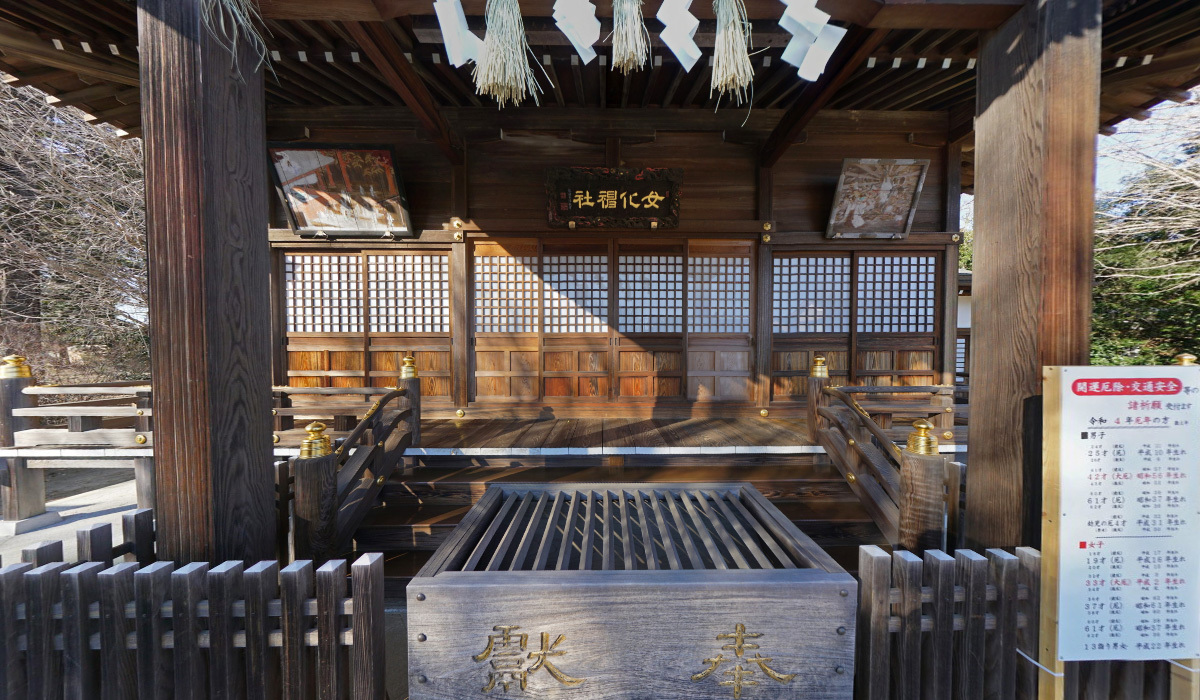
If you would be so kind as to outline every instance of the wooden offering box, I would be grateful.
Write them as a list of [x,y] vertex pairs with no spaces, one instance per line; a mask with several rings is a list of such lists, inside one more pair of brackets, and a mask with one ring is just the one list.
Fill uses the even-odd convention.
[[857,582],[748,483],[682,484],[508,484],[491,486],[408,587],[409,681],[412,700],[481,697],[666,699],[671,698],[851,698]]

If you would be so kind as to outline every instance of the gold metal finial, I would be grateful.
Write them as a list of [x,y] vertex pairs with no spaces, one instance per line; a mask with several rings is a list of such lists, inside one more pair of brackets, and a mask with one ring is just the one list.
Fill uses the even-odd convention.
[[418,375],[414,357],[410,356],[406,356],[402,359],[403,365],[400,371],[400,379],[407,379],[416,378]]
[[6,379],[19,378],[32,378],[31,369],[28,364],[25,357],[18,355],[9,355],[2,358],[3,364],[0,368],[0,378]]
[[465,415],[465,411],[461,409],[459,409],[455,411],[455,416],[459,418],[463,418]]
[[135,437],[136,444],[142,445],[146,444],[148,440],[146,436],[138,433]]
[[826,364],[826,357],[818,355],[813,358],[813,362],[810,371],[810,377],[829,378],[828,368]]
[[328,455],[332,451],[330,438],[324,434],[327,425],[321,422],[313,422],[304,427],[308,435],[301,443],[299,458],[304,459],[310,459]]
[[1195,366],[1197,358],[1195,355],[1188,353],[1179,353],[1174,358],[1174,364],[1182,366]]
[[937,438],[929,432],[934,429],[933,424],[923,418],[913,422],[915,431],[908,436],[907,445],[907,451],[914,454],[923,455],[938,455],[938,443]]
[[769,412],[768,409],[761,409],[760,412],[760,416],[765,418],[769,416]]
[[762,226],[762,230],[765,231],[771,231],[773,227],[772,223],[770,222],[763,222]]

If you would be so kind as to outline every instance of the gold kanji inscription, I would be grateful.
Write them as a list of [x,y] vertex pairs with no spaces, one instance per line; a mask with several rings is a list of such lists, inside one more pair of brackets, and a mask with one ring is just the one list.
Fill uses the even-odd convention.
[[[744,624],[740,623],[735,626],[734,632],[717,634],[716,641],[730,641],[722,646],[722,652],[733,652],[733,657],[727,657],[721,652],[714,657],[705,659],[701,662],[708,666],[690,677],[695,682],[700,682],[714,673],[725,663],[733,664],[733,668],[723,671],[722,675],[730,678],[720,681],[719,685],[732,688],[734,700],[740,700],[744,688],[759,685],[758,681],[750,678],[756,674],[752,667],[757,666],[765,676],[774,681],[783,684],[789,683],[797,675],[779,673],[768,665],[774,659],[762,656],[758,651],[761,645],[748,641],[761,638],[764,634],[747,632]],[[755,652],[753,657],[746,657],[747,650]]]
[[[486,647],[481,653],[472,657],[475,662],[489,661],[490,668],[487,682],[481,691],[488,694],[499,685],[506,694],[514,683],[523,691],[527,688],[529,676],[542,669],[562,685],[569,687],[576,687],[584,683],[586,679],[575,678],[566,674],[553,663],[550,659],[565,656],[567,650],[559,648],[566,640],[565,635],[558,635],[551,643],[549,632],[540,633],[540,651],[527,651],[529,634],[517,632],[522,628],[512,625],[499,625],[493,627],[494,634],[489,635]],[[533,661],[526,667],[526,661]]]

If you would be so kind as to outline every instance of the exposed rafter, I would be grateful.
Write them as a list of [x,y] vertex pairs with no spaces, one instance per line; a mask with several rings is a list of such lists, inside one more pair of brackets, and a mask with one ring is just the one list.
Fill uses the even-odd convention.
[[20,29],[4,22],[0,22],[0,50],[6,55],[27,59],[47,67],[66,70],[85,76],[129,86],[137,86],[139,82],[138,67],[106,62],[83,53],[57,49],[37,35]]
[[760,166],[772,168],[816,114],[820,111],[872,53],[881,45],[888,33],[885,29],[866,29],[855,27],[843,40],[831,59],[825,72],[818,80],[807,85],[793,104],[784,114],[764,144],[760,157]]
[[460,165],[463,161],[461,143],[439,110],[431,95],[407,57],[383,24],[378,22],[346,22],[344,26],[382,76],[385,82],[396,92],[415,115],[422,127],[428,131],[433,139],[453,165]]

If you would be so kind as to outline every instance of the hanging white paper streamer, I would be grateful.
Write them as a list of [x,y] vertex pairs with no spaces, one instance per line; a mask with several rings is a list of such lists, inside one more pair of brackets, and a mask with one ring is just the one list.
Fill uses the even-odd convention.
[[437,16],[449,62],[456,67],[460,67],[468,62],[477,60],[483,41],[469,29],[460,0],[435,0],[434,7]]
[[554,5],[553,17],[558,27],[572,44],[582,63],[586,65],[596,58],[596,52],[592,46],[600,39],[601,23],[595,16],[596,8],[589,0],[557,0]]
[[816,0],[782,0],[787,7],[779,22],[780,26],[793,35],[781,56],[782,60],[797,67],[801,79],[813,81],[820,77],[833,52],[848,31],[843,28],[828,24],[831,15],[816,8]]
[[822,28],[816,40],[806,54],[798,70],[799,76],[803,79],[809,81],[816,81],[823,72],[832,54],[847,32],[847,29],[833,25],[827,25]]
[[661,39],[677,58],[686,72],[690,71],[701,56],[701,51],[694,39],[700,21],[690,13],[691,0],[664,0],[656,16],[665,27],[660,34]]

